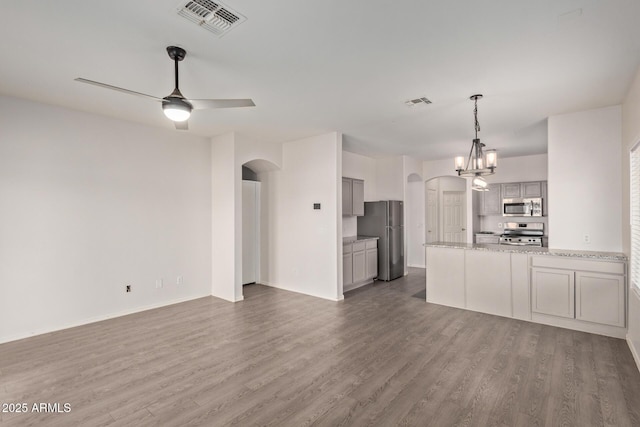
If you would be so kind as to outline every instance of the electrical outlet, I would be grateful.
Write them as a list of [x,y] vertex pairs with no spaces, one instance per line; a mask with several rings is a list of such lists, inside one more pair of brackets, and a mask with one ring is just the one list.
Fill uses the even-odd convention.
[[126,292],[129,293],[133,290],[131,290],[131,285],[126,285]]
[[178,285],[182,285],[183,283],[183,276],[179,275],[181,276],[177,276],[176,283]]
[[157,279],[155,283],[155,285],[156,289],[159,289],[163,287],[163,279]]
[[588,244],[591,243],[590,235],[588,234],[584,234],[583,241]]

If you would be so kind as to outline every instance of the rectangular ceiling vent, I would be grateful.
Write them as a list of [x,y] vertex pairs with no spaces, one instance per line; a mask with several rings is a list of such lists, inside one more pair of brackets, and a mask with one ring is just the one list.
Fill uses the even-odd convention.
[[412,99],[405,102],[406,105],[412,107],[416,105],[423,104],[431,104],[432,102],[428,99],[425,97],[419,97],[421,98]]
[[178,14],[183,17],[220,37],[221,37],[247,19],[245,17],[222,3],[209,0],[189,0],[178,9]]

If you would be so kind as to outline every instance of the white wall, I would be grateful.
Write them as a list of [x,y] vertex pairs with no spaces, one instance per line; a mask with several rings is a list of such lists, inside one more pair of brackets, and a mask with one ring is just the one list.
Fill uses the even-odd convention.
[[[549,248],[620,252],[622,250],[621,227],[622,212],[621,133],[621,105],[550,117],[548,121],[549,138],[548,143],[549,210]],[[587,244],[584,240],[584,235],[589,235],[591,242]]]
[[[373,201],[377,200],[376,181],[376,160],[366,156],[345,151],[342,151],[342,176],[352,178],[360,179],[364,180],[364,201]],[[342,233],[344,237],[357,235],[357,217],[353,216],[346,216],[341,217],[342,223]]]
[[531,181],[544,181],[548,179],[548,154],[540,154],[534,155],[506,158],[499,158],[498,167],[495,174],[484,177],[487,182],[492,183],[524,182]]
[[[214,296],[234,302],[243,300],[242,281],[242,190],[241,185],[242,165],[249,162],[257,171],[276,170],[282,162],[282,144],[266,144],[251,140],[242,135],[231,132],[211,139],[212,191],[212,285],[211,292]],[[261,229],[261,261],[270,259],[266,249],[270,233]],[[269,193],[262,187],[261,199]]]
[[405,209],[405,244],[406,248],[405,257],[407,266],[424,268],[425,264],[425,249],[423,245],[425,241],[425,185],[421,178],[418,180],[407,182]]
[[422,177],[422,161],[409,156],[402,156],[403,164],[404,188],[404,233],[405,255],[405,274],[408,274],[408,266],[425,268],[425,249],[423,245],[425,240],[425,231],[424,227],[425,215],[425,190],[424,181]]
[[[629,213],[630,205],[630,188],[629,155],[630,150],[640,139],[640,97],[640,67],[634,81],[628,93],[622,108],[622,158],[621,167],[623,175],[622,184],[622,241],[623,251],[630,257],[630,217]],[[629,293],[629,302],[628,331],[627,340],[638,365],[640,369],[640,295],[632,289]]]
[[[342,139],[339,133],[331,133],[283,144],[283,159],[281,171],[260,174],[261,181],[266,184],[265,190],[270,201],[265,207],[268,211],[270,241],[269,245],[270,259],[265,272],[265,284],[276,287],[333,300],[342,299],[341,266],[342,230],[338,227],[341,214],[341,182],[342,168],[341,163]],[[313,203],[321,203],[321,210],[313,210]]]
[[[168,129],[159,129],[14,98],[0,97],[0,322],[0,342],[16,339],[181,301],[209,295],[211,283],[211,183],[210,144],[206,139]],[[155,279],[164,279],[164,287],[155,289]],[[176,285],[177,276],[183,276],[183,285]],[[126,284],[132,285],[132,293],[125,293]]]
[[241,199],[237,195],[241,190],[241,168],[236,168],[235,143],[235,137],[233,133],[211,138],[212,200],[212,282],[211,295],[230,301],[238,301],[243,299],[241,278],[242,270],[241,260],[242,256],[241,222],[237,220],[237,214],[241,212]]
[[404,165],[402,156],[394,157],[376,159],[376,182],[377,200],[404,200],[404,188],[406,180],[404,174]]

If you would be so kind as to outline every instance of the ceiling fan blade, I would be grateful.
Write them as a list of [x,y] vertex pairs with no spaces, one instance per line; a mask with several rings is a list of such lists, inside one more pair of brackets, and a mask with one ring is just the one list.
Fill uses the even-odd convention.
[[109,89],[114,90],[133,95],[142,96],[140,97],[150,98],[154,100],[160,101],[161,99],[150,95],[130,90],[103,83],[90,80],[82,78],[76,78],[75,81]]
[[191,103],[194,109],[211,109],[224,108],[247,107],[251,107],[255,106],[254,102],[250,99],[189,99],[188,101]]
[[183,121],[181,122],[174,122],[175,128],[178,130],[188,130],[188,123],[187,121]]

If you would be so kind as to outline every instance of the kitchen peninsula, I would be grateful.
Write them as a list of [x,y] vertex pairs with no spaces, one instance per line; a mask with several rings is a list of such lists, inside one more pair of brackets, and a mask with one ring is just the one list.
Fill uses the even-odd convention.
[[621,338],[625,337],[627,299],[626,290],[627,258],[623,253],[562,250],[537,247],[526,247],[485,244],[469,244],[434,242],[426,245],[426,301],[433,303],[572,329]]

